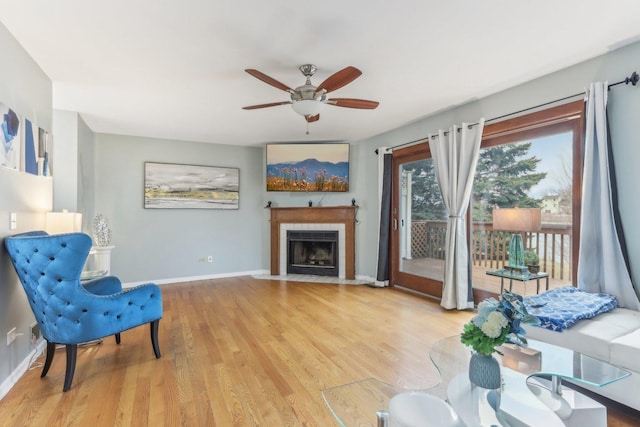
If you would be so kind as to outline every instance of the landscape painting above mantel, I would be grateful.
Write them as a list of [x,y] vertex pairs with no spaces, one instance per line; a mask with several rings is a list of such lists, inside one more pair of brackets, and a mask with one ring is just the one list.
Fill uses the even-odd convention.
[[144,167],[145,186],[144,191],[144,208],[149,209],[239,209],[239,169],[222,167],[191,165],[145,162]]
[[266,144],[266,175],[267,191],[316,192],[347,192],[349,188],[349,143],[281,143],[277,144]]

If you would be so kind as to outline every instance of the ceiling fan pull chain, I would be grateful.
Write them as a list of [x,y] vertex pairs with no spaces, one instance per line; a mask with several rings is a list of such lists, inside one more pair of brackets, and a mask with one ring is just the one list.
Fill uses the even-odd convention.
[[306,135],[309,135],[309,122],[306,122],[306,129],[307,127],[306,131]]

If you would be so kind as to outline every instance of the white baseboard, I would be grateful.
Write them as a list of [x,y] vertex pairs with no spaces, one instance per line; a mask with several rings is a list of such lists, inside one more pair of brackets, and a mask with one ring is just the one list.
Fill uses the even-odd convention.
[[46,348],[46,341],[42,338],[36,345],[36,346],[6,379],[0,385],[0,400],[5,396],[18,381],[25,372],[29,369],[31,362],[38,358]]
[[253,270],[255,271],[235,272],[210,275],[196,276],[192,276],[177,278],[150,280],[146,281],[123,283],[123,288],[129,288],[149,283],[154,283],[160,285],[195,281],[215,279],[231,277],[248,276],[259,274],[269,274],[269,270]]
[[[149,283],[154,283],[160,285],[188,282],[222,278],[244,276],[269,275],[271,270],[255,270],[253,271],[235,272],[211,275],[182,277],[178,278],[162,279],[134,282],[122,283],[123,288],[130,288]],[[356,275],[354,279],[376,284],[376,280],[374,277],[363,275]]]

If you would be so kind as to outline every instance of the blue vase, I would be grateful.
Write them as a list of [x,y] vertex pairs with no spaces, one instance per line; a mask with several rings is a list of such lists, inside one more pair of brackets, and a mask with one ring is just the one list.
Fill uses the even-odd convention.
[[501,381],[500,366],[497,360],[491,355],[483,355],[478,353],[474,353],[471,358],[469,368],[469,381],[479,387],[487,389],[499,389],[501,386]]
[[522,237],[518,232],[512,234],[509,246],[508,258],[508,262],[509,266],[514,267],[524,267],[524,253]]

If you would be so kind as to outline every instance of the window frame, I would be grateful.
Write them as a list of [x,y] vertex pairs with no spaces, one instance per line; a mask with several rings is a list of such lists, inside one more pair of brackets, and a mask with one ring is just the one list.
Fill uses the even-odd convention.
[[[585,109],[584,100],[579,100],[490,124],[485,125],[480,148],[486,148],[520,141],[528,139],[534,139],[565,132],[572,132],[573,154],[572,158],[573,178],[572,201],[571,278],[576,282],[579,251],[582,182],[582,170],[584,131],[584,115]],[[491,295],[488,291],[474,288],[474,297],[477,302]],[[471,227],[467,229],[467,238],[469,246],[471,241]],[[467,210],[467,221],[471,225],[471,209]]]

